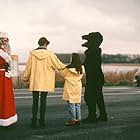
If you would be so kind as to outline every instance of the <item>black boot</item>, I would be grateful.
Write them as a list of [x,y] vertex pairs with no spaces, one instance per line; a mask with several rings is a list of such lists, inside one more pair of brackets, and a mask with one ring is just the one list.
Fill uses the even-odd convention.
[[101,113],[97,120],[102,122],[107,121],[108,121],[108,118],[106,113],[102,114]]
[[88,117],[84,119],[83,118],[82,123],[96,123],[97,122],[97,118],[93,118],[95,117],[91,118]]
[[33,91],[33,95],[32,93],[33,97],[32,113],[31,126],[33,128],[36,128],[37,122],[37,117],[38,107],[39,93],[38,91]]
[[46,106],[46,102],[47,92],[41,92],[41,96],[40,101],[41,105],[40,106],[40,116],[39,123],[41,128],[44,128],[46,126],[45,123],[45,116]]
[[107,121],[108,120],[106,111],[105,106],[103,95],[102,90],[99,95],[98,93],[98,95],[97,98],[98,96],[97,100],[97,104],[99,109],[100,115],[97,120],[100,121]]
[[96,123],[97,121],[97,119],[96,114],[91,113],[93,114],[89,113],[88,117],[82,120],[83,123]]
[[96,104],[94,103],[95,104],[92,103],[90,104],[88,104],[88,117],[82,120],[83,123],[96,123],[97,121],[96,108]]
[[47,125],[45,125],[45,120],[43,119],[39,119],[39,123],[41,128],[43,128]]
[[32,118],[31,121],[31,126],[32,128],[36,128],[37,126],[37,119],[36,118]]

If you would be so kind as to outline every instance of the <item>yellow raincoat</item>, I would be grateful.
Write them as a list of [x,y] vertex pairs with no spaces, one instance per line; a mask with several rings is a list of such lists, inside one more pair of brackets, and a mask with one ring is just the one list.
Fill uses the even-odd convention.
[[44,49],[38,49],[30,52],[30,55],[23,75],[23,79],[24,81],[28,81],[29,79],[29,90],[32,91],[41,91],[50,92],[54,92],[55,86],[55,70],[57,69],[62,70],[60,69],[64,69],[65,65],[60,61],[54,53],[48,50]]
[[65,80],[64,87],[63,95],[63,99],[70,102],[71,103],[81,103],[81,99],[82,87],[82,82],[81,80],[83,76],[84,70],[84,66],[82,66],[82,70],[83,72],[82,74],[78,74],[75,68],[66,68],[60,72],[62,76],[63,76]]

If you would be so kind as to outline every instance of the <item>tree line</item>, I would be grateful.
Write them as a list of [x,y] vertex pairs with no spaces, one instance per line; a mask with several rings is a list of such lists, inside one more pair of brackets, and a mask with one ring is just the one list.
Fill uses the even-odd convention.
[[[134,55],[136,54],[132,55],[130,55],[124,54],[126,55],[120,54],[102,54],[102,62],[105,63],[123,63],[140,64],[140,55]],[[59,59],[63,62],[66,63],[70,63],[71,58],[71,54],[69,53],[58,53],[56,54]],[[80,57],[82,61],[83,62],[84,62],[85,56],[85,54],[83,53],[79,53]]]

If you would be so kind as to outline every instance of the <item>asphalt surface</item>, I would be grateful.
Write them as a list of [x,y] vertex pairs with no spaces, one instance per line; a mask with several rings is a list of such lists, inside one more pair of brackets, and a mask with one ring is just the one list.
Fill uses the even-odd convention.
[[[106,122],[99,122],[95,124],[81,124],[80,126],[76,126],[70,127],[64,125],[67,119],[68,115],[66,102],[62,100],[62,89],[56,89],[55,94],[49,94],[47,99],[46,122],[46,127],[43,129],[39,128],[33,129],[30,126],[32,100],[32,96],[30,92],[26,89],[19,89],[15,90],[15,95],[17,110],[18,117],[18,121],[15,125],[8,127],[0,127],[0,140],[140,140],[140,88],[132,87],[104,87],[104,98],[108,115],[109,120]],[[82,118],[85,118],[87,114],[87,108],[82,98],[82,107],[81,105],[82,113]]]

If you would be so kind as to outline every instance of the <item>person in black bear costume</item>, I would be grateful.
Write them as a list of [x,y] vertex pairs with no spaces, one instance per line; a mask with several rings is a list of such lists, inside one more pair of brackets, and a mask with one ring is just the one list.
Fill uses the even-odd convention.
[[[85,51],[85,55],[86,57],[84,63],[86,75],[86,83],[85,88],[84,99],[88,108],[88,116],[87,118],[82,120],[83,123],[94,123],[98,121],[106,121],[108,120],[104,102],[102,90],[104,83],[104,76],[101,67],[101,48],[99,47],[103,40],[103,36],[98,32],[92,32],[87,35],[83,35],[82,38],[82,39],[88,41],[81,45],[84,47],[85,47],[89,48]],[[96,109],[96,104],[98,107],[100,115],[97,119]]]

